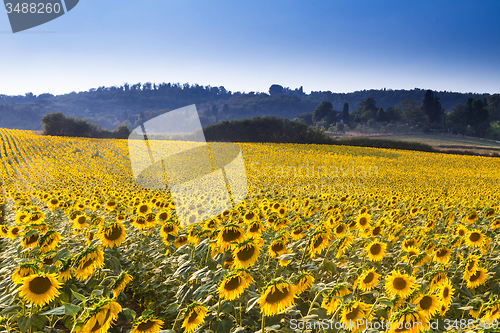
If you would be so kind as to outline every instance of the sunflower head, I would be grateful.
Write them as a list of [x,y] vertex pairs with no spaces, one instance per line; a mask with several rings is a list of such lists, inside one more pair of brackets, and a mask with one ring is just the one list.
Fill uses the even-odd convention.
[[112,248],[115,246],[119,246],[126,237],[126,233],[125,228],[120,222],[116,222],[105,226],[101,226],[98,234],[100,239],[104,246]]
[[204,306],[196,302],[194,302],[187,307],[184,318],[182,326],[185,330],[186,333],[190,333],[194,331],[200,327],[205,321],[207,310]]
[[22,279],[22,285],[19,289],[21,296],[28,302],[37,306],[42,306],[46,304],[55,299],[59,294],[60,283],[56,274],[48,274],[36,273]]
[[296,289],[294,285],[288,282],[283,279],[272,280],[267,286],[266,289],[259,299],[260,308],[262,313],[266,316],[270,316],[278,314],[287,308],[294,304],[294,300]]
[[132,322],[132,329],[131,333],[155,333],[160,331],[163,325],[163,321],[159,319],[153,315],[149,315],[145,316],[142,316],[136,319]]

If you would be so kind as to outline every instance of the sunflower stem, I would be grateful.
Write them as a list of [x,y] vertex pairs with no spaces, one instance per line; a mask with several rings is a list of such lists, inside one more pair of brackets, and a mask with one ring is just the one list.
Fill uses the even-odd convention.
[[265,333],[265,315],[262,315],[262,320],[261,329],[261,333]]

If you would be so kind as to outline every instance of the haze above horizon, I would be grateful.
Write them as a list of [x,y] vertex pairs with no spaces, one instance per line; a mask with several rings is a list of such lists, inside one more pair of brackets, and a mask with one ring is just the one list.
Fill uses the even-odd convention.
[[174,82],[216,86],[224,86],[227,90],[246,92],[267,92],[271,83],[294,89],[303,86],[305,92],[317,91],[348,92],[373,89],[430,89],[440,91],[487,93],[500,93],[500,44],[496,42],[500,37],[500,1],[421,1],[414,3],[395,1],[372,2],[367,0],[306,2],[290,0],[240,2],[191,0],[181,1],[109,1],[85,0],[63,17],[27,31],[12,35],[6,13],[0,13],[0,40],[2,47],[0,54],[0,94],[15,95],[51,93],[55,95],[83,91],[102,86],[117,86],[142,82]]

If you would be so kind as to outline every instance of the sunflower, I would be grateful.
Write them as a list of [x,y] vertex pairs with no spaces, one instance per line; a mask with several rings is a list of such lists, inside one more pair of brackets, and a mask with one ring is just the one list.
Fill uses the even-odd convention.
[[279,238],[271,242],[268,251],[269,255],[273,258],[275,258],[282,255],[286,253],[287,251],[286,245],[283,239]]
[[388,244],[376,241],[371,242],[366,248],[367,254],[370,261],[376,262],[381,261],[385,255],[386,251],[387,245]]
[[212,231],[216,230],[219,226],[220,223],[219,223],[218,219],[214,218],[210,219],[209,219],[204,222],[203,229]]
[[12,281],[16,284],[21,284],[23,281],[23,279],[31,275],[38,273],[39,269],[39,265],[35,263],[31,262],[24,262],[26,263],[21,263],[17,269],[16,269],[12,275]]
[[136,213],[139,215],[140,215],[144,216],[152,211],[151,206],[147,203],[143,203],[138,206],[137,209]]
[[491,229],[496,229],[500,228],[500,219],[496,219],[491,223],[490,227],[491,225]]
[[442,245],[437,248],[434,253],[434,261],[439,262],[437,263],[447,264],[449,261],[450,260],[452,251],[448,248],[446,246]]
[[426,294],[421,296],[413,303],[418,306],[417,307],[419,312],[420,313],[424,315],[424,317],[428,318],[433,315],[439,310],[441,302],[439,301],[438,297],[432,294]]
[[80,215],[77,215],[73,221],[73,223],[72,225],[74,229],[79,230],[85,227],[88,218],[85,213]]
[[447,278],[443,284],[442,288],[438,294],[441,300],[441,302],[447,306],[451,303],[453,297],[454,291],[453,285],[449,279],[448,280]]
[[368,291],[373,289],[377,284],[380,276],[377,272],[376,274],[375,268],[371,268],[360,275],[357,280],[359,285],[359,288],[364,291]]
[[335,235],[339,238],[343,236],[344,236],[347,231],[347,225],[344,223],[339,223],[339,224],[335,226],[334,231]]
[[290,306],[294,305],[295,289],[294,285],[282,279],[278,279],[273,281],[268,285],[266,289],[261,295],[259,301],[260,308],[261,313],[266,316],[270,316],[278,314]]
[[[487,307],[484,316],[480,319],[484,322],[490,321],[489,322],[494,324],[493,320],[496,320],[497,323],[499,318],[500,320],[500,304],[498,299],[496,299]],[[477,311],[478,311],[478,315],[481,310],[481,306]]]
[[10,228],[9,227],[7,237],[11,238],[9,239],[14,239],[22,233],[23,227],[19,226],[14,226]]
[[301,293],[311,286],[314,282],[314,277],[308,272],[304,272],[299,275],[294,285],[295,285],[295,290],[297,295]]
[[55,249],[57,246],[60,240],[61,236],[59,232],[53,230],[49,230],[43,235],[38,239],[38,246],[40,247],[40,251],[43,252],[47,252]]
[[155,223],[148,222],[145,216],[141,215],[139,215],[132,219],[132,225],[139,230],[143,230],[152,226]]
[[415,277],[409,276],[410,275],[400,273],[400,271],[394,271],[394,269],[386,279],[385,287],[388,294],[393,295],[397,295],[403,298],[405,298],[410,295],[413,290],[415,286]]
[[28,302],[37,306],[42,306],[46,304],[55,299],[60,293],[58,289],[60,288],[60,282],[58,281],[57,274],[45,274],[37,273],[39,274],[34,274],[27,277],[23,278],[22,285],[19,289],[21,296]]
[[178,248],[186,244],[187,244],[188,239],[186,235],[181,235],[177,237],[176,238],[174,241],[174,245],[177,249]]
[[113,289],[113,294],[114,298],[117,298],[120,293],[124,290],[127,284],[131,281],[132,281],[132,276],[130,275],[126,272],[121,272],[120,274],[114,282],[114,283],[109,287]]
[[470,231],[469,232],[465,238],[465,242],[468,246],[480,248],[485,239],[484,235],[479,231],[479,230],[475,229]]
[[207,309],[199,303],[194,302],[186,308],[185,316],[183,322],[182,327],[185,328],[185,333],[190,333],[196,330],[199,326],[205,322],[205,320]]
[[476,255],[472,255],[470,254],[466,260],[465,263],[464,275],[464,279],[468,280],[477,270],[480,257],[481,256]]
[[170,219],[171,216],[169,212],[162,210],[164,211],[160,211],[156,216],[156,222],[160,223],[161,224]]
[[472,289],[484,284],[488,277],[488,270],[480,267],[476,269],[475,273],[467,277],[464,277],[467,283],[467,288]]
[[59,278],[64,282],[70,279],[71,279],[72,276],[71,272],[72,272],[71,266],[72,268],[73,261],[71,258],[62,263],[62,264],[59,269]]
[[74,271],[75,277],[79,280],[84,280],[93,274],[94,268],[101,268],[104,264],[104,256],[103,251],[95,247],[89,247],[80,254],[75,258],[74,263],[75,268]]
[[344,253],[352,244],[354,241],[353,236],[350,234],[346,234],[346,235],[342,237],[339,241],[337,245],[337,251],[336,258],[340,258]]
[[8,227],[4,225],[0,225],[0,236],[6,238],[8,237],[9,233],[9,229]]
[[434,273],[429,284],[429,288],[431,292],[433,292],[437,289],[445,284],[447,279],[446,275],[443,271],[439,271],[439,272]]
[[222,227],[221,227],[220,231],[218,235],[218,239],[217,244],[223,251],[227,249],[232,247],[235,243],[241,242],[245,237],[245,233],[243,229],[239,226],[235,224],[228,224]]
[[460,225],[458,226],[457,226],[454,232],[454,235],[457,235],[461,237],[465,236],[468,232],[467,228],[465,226],[461,225]]
[[410,247],[418,248],[419,247],[421,243],[420,239],[416,238],[408,238],[404,240],[402,244],[402,249],[406,251]]
[[324,231],[319,231],[321,232],[316,233],[312,238],[309,245],[310,249],[310,254],[311,258],[313,258],[318,254],[320,253],[329,246],[330,242],[329,235],[328,233]]
[[425,331],[428,329],[428,324],[425,316],[416,309],[412,309],[408,307],[406,309],[402,310],[395,314],[391,321],[390,328],[387,332],[390,333],[417,333]]
[[120,246],[121,242],[125,240],[126,236],[126,232],[124,226],[120,222],[116,222],[106,226],[102,226],[100,227],[98,235],[103,245],[112,248],[115,246]]
[[367,323],[371,321],[370,309],[369,305],[363,302],[357,301],[352,301],[344,305],[341,314],[341,320],[342,326],[353,332],[363,331],[366,327]]
[[321,307],[327,310],[327,314],[330,315],[336,312],[342,301],[340,298],[350,294],[350,292],[347,286],[343,285],[336,285],[338,286],[334,287],[327,297],[324,298]]
[[420,255],[420,250],[417,248],[410,246],[405,250],[407,253],[408,254],[404,256],[403,259],[405,262],[410,262],[410,260],[415,259]]
[[31,231],[24,235],[23,236],[21,240],[21,242],[24,248],[32,248],[36,246],[38,241],[39,235],[39,233],[33,230],[31,230]]
[[248,239],[241,243],[239,243],[233,251],[234,265],[235,268],[246,268],[254,264],[257,260],[259,256],[260,250],[260,245],[253,239]]
[[118,317],[118,314],[123,310],[120,304],[111,299],[103,299],[93,306],[89,311],[88,317],[85,323],[79,332],[80,333],[106,333],[113,323]]
[[160,229],[160,236],[165,239],[167,239],[168,235],[177,236],[179,230],[178,225],[173,222],[165,222]]
[[469,225],[477,221],[479,214],[475,212],[473,212],[466,216],[465,217],[465,222]]
[[217,290],[218,290],[220,297],[229,300],[233,300],[237,298],[250,286],[253,281],[253,279],[248,271],[244,270],[236,270],[225,277],[222,281]]
[[151,315],[149,315],[144,317],[142,316],[134,320],[132,324],[132,329],[131,333],[155,333],[160,331],[163,325],[163,321]]
[[368,213],[364,213],[360,215],[359,215],[357,219],[356,220],[356,226],[359,230],[363,230],[367,229],[370,225],[371,219],[371,215],[367,214]]

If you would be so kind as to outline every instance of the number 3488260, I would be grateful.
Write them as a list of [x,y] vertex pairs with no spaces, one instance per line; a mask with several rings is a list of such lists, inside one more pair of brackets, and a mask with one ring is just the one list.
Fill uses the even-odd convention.
[[18,3],[14,5],[11,3],[5,3],[6,9],[8,14],[15,12],[15,13],[19,13],[28,14],[28,13],[35,14],[44,14],[59,13],[61,10],[61,5],[58,3],[51,4],[53,3]]

